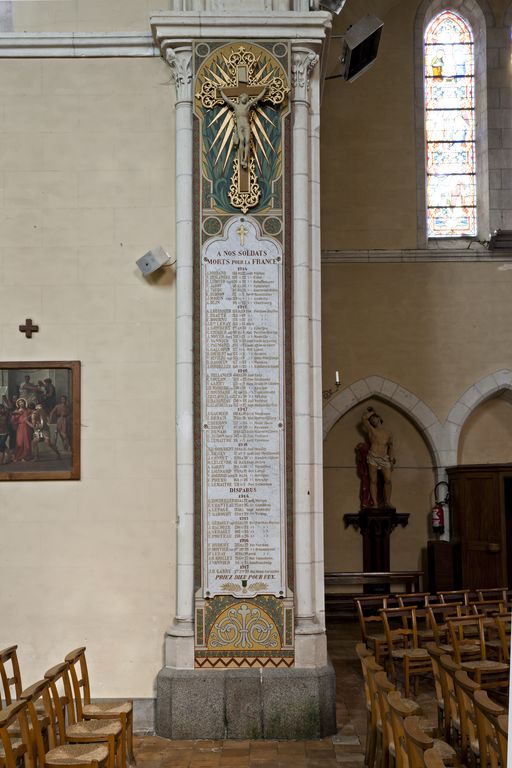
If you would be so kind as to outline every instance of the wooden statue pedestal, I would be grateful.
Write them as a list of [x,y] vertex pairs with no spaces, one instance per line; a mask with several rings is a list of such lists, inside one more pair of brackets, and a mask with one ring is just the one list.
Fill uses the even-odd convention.
[[[352,526],[361,533],[363,540],[363,572],[383,572],[390,571],[390,534],[399,525],[406,528],[409,518],[409,513],[398,513],[394,507],[381,507],[379,508],[363,508],[357,513],[344,514],[345,528]],[[364,585],[364,591],[369,593],[390,591],[388,585]]]

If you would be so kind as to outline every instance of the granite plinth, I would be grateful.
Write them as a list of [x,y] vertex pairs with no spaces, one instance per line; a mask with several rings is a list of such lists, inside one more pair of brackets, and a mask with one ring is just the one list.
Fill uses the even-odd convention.
[[180,670],[164,667],[157,676],[156,729],[157,735],[173,739],[308,739],[320,738],[336,733],[336,715],[335,672],[329,662],[325,667],[314,669],[271,669],[263,668],[247,670]]

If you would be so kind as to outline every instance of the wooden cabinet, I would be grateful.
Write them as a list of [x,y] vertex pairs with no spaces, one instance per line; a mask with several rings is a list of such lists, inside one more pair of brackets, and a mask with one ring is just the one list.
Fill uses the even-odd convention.
[[512,568],[512,464],[505,465],[469,465],[454,467],[447,470],[449,479],[450,493],[451,539],[458,547],[460,582],[460,587],[469,588],[489,588],[509,585]]

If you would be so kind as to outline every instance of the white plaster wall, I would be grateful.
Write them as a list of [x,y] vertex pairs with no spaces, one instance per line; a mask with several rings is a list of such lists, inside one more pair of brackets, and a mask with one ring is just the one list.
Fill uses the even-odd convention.
[[[24,683],[30,684],[77,645],[87,645],[94,696],[152,697],[154,678],[162,665],[162,637],[173,613],[174,533],[174,269],[145,282],[134,261],[151,247],[160,244],[172,252],[174,239],[173,96],[168,70],[161,59],[92,59],[88,60],[0,61],[0,360],[82,360],[82,481],[0,483],[0,647],[18,643]],[[27,316],[40,325],[40,332],[29,341],[17,329]]]
[[107,31],[130,30],[145,31],[149,30],[149,17],[151,13],[160,10],[169,10],[171,0],[10,0],[12,7],[12,32],[34,32]]

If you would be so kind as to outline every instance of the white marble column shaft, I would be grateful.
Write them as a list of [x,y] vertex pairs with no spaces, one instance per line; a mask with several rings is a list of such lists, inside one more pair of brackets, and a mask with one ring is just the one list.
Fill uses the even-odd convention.
[[194,560],[194,456],[193,433],[193,195],[192,191],[193,175],[193,134],[191,45],[167,49],[167,57],[176,89],[176,258],[176,443],[177,565],[176,612],[173,624],[167,633],[171,637],[190,638],[191,652],[176,655],[175,650],[171,650],[173,666],[193,666]]
[[317,480],[315,470],[315,439],[313,399],[316,383],[313,375],[314,351],[317,339],[313,332],[312,319],[318,285],[312,285],[311,261],[314,247],[320,255],[319,243],[312,238],[312,208],[314,204],[311,177],[314,154],[311,149],[311,128],[310,77],[319,60],[318,54],[306,47],[292,46],[292,105],[293,145],[292,154],[293,256],[292,265],[293,378],[294,428],[294,518],[295,552],[296,635],[319,634],[324,630],[318,620],[319,608],[316,604],[316,581],[315,564],[317,560],[316,544],[318,537],[316,526]]

